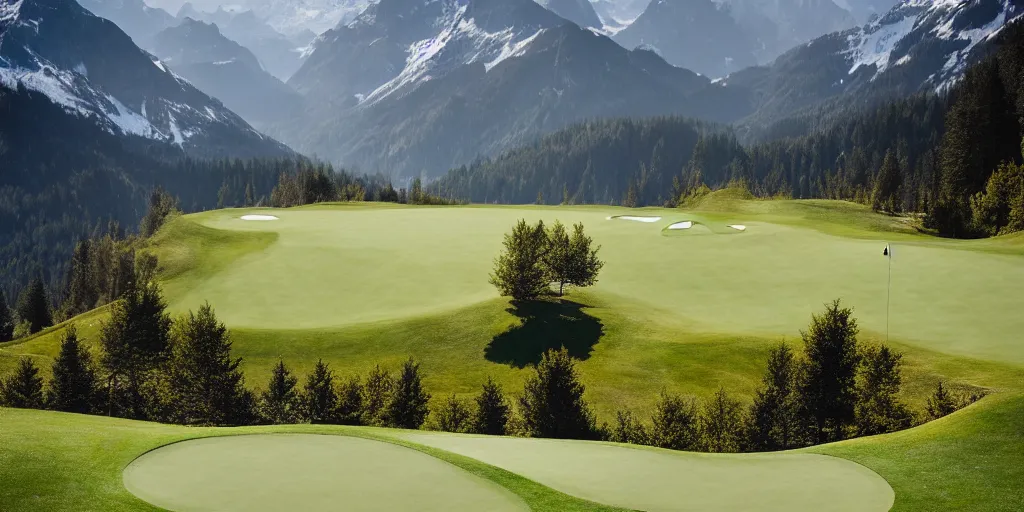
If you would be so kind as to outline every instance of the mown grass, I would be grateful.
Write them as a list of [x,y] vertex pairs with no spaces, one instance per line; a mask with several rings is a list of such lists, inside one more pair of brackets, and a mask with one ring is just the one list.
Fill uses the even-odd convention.
[[465,457],[401,440],[381,429],[335,426],[307,425],[231,428],[193,428],[91,416],[0,408],[0,503],[5,511],[131,511],[160,510],[129,494],[122,483],[122,470],[137,457],[151,450],[174,442],[212,436],[281,433],[298,433],[355,436],[396,444],[421,451],[502,486],[518,496],[534,511],[621,511],[566,495],[504,470]]
[[[919,412],[938,380],[995,392],[987,399],[950,419],[904,433],[814,449],[861,462],[885,476],[896,490],[899,510],[1013,510],[1003,503],[1020,504],[1024,492],[1006,483],[1024,461],[1019,425],[1024,409],[1016,394],[1024,389],[1024,347],[1020,343],[1024,304],[1024,236],[975,241],[942,240],[918,232],[912,220],[876,215],[861,205],[823,201],[750,201],[714,195],[689,211],[581,206],[551,207],[441,207],[319,206],[274,212],[282,221],[251,224],[236,220],[244,211],[215,211],[173,220],[150,246],[160,257],[162,283],[175,313],[195,308],[207,299],[229,326],[250,386],[262,386],[278,358],[286,361],[302,376],[322,357],[341,374],[364,374],[377,363],[394,369],[410,355],[422,362],[427,388],[438,398],[453,392],[468,397],[490,375],[516,393],[531,370],[528,363],[545,347],[566,344],[575,350],[589,400],[602,420],[611,421],[616,410],[629,407],[645,418],[661,390],[707,397],[721,387],[746,401],[757,387],[768,348],[782,339],[799,347],[799,332],[824,302],[841,296],[861,323],[863,344],[885,340],[887,260],[880,253],[886,242],[894,243],[890,343],[905,354],[904,398]],[[487,283],[487,274],[504,232],[518,219],[585,223],[607,263],[596,288],[566,296],[576,304],[552,308],[523,323]],[[33,356],[47,373],[61,333],[59,327],[25,341],[0,346],[0,374],[9,371],[21,355]],[[749,231],[733,236],[661,236],[665,225],[693,219],[712,225],[746,224]],[[81,335],[94,346],[104,310],[75,319]],[[606,220],[607,216],[629,214],[663,216],[654,224]],[[993,454],[972,471],[966,463]],[[915,468],[928,468],[929,478],[915,478]],[[989,479],[998,493],[980,488]]]

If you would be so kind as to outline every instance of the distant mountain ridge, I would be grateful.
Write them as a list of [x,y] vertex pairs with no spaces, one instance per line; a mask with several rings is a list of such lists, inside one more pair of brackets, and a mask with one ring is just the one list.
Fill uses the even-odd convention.
[[10,89],[23,88],[42,93],[70,114],[91,119],[111,133],[137,136],[178,146],[187,153],[199,156],[283,156],[292,154],[290,149],[255,130],[241,118],[173,72],[157,59],[139,48],[114,23],[94,15],[72,0],[0,0],[0,85]]
[[746,97],[689,71],[672,67],[652,51],[627,51],[609,39],[579,27],[530,0],[381,0],[350,23],[322,34],[304,66],[288,81],[315,110],[273,132],[303,151],[370,171],[383,170],[401,175],[436,174],[474,159],[530,141],[537,136],[584,119],[613,116],[649,116],[670,113],[695,115],[726,122],[748,113]]

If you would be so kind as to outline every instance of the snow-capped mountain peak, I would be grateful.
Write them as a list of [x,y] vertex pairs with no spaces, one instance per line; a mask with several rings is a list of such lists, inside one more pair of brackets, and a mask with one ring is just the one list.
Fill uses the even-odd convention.
[[188,151],[204,152],[207,147],[220,146],[226,138],[255,153],[288,155],[287,148],[270,141],[217,101],[194,88],[190,83],[166,68],[162,62],[136,46],[129,37],[110,21],[95,16],[72,0],[0,0],[0,87],[11,89],[21,88],[43,94],[70,114],[94,120],[101,127],[113,134],[139,136],[158,141],[175,143]]
[[922,40],[930,40],[931,45],[943,51],[944,65],[928,79],[934,87],[941,89],[962,74],[968,64],[970,55],[979,44],[995,37],[1006,24],[1018,18],[1023,13],[1016,0],[904,0],[884,15],[862,27],[851,31],[847,37],[849,48],[846,53],[851,63],[849,73],[867,72],[871,81],[890,68],[910,63]]

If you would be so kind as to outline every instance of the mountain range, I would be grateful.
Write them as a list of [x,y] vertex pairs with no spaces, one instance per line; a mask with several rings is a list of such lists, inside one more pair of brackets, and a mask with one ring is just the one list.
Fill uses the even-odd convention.
[[305,96],[310,112],[275,132],[298,150],[372,171],[385,170],[399,175],[422,174],[434,175],[483,155],[490,155],[585,118],[682,114],[728,123],[748,111],[746,97],[689,71],[671,66],[651,50],[627,50],[606,37],[579,27],[530,0],[384,0],[370,7],[351,23],[329,31],[319,37],[307,61],[288,83]]
[[111,21],[96,16],[72,0],[19,0],[16,4],[6,0],[0,4],[0,86],[9,89],[24,89],[45,95],[69,115],[89,119],[98,127],[108,132],[176,146],[188,154],[199,156],[282,156],[292,154],[291,150],[254,129],[240,117],[172,71],[154,56],[142,50]]

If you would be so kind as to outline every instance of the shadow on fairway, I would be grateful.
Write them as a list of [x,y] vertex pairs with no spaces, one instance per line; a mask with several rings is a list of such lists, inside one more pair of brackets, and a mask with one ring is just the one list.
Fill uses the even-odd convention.
[[522,303],[515,303],[507,311],[519,317],[523,322],[494,337],[485,350],[486,359],[493,362],[507,364],[519,368],[540,362],[543,353],[550,349],[558,349],[564,346],[573,358],[583,360],[588,359],[594,347],[604,333],[603,324],[596,318],[582,311],[588,306],[567,300],[541,300]]

